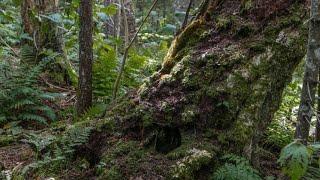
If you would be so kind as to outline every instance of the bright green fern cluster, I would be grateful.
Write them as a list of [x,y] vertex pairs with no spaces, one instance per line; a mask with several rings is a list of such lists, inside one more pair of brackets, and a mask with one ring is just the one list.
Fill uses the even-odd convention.
[[26,166],[17,173],[17,176],[19,176],[23,179],[27,179],[28,175],[34,173],[34,172],[41,173],[42,171],[47,173],[46,170],[50,170],[54,169],[59,172],[64,169],[68,166],[67,162],[71,160],[68,159],[72,158],[75,151],[79,146],[83,145],[88,142],[92,132],[93,128],[91,127],[83,127],[73,126],[69,128],[61,135],[54,136],[49,134],[33,134],[31,133],[25,136],[26,137],[22,141],[30,145],[34,148],[37,156],[37,160]]
[[216,180],[260,180],[262,179],[259,174],[259,172],[252,167],[247,159],[233,154],[229,154],[224,156],[223,155],[222,159],[225,163],[225,164],[215,171],[211,179]]
[[53,93],[46,93],[41,90],[36,86],[37,78],[41,72],[44,65],[45,64],[41,64],[33,67],[27,67],[23,65],[19,65],[18,68],[3,62],[0,65],[0,125],[12,121],[34,121],[39,123],[46,124],[49,120],[51,121],[56,120],[56,116],[54,110],[46,104],[54,100],[57,95]]
[[306,146],[299,141],[300,140],[295,140],[295,141],[286,146],[282,151],[280,157],[278,161],[282,167],[282,171],[287,175],[293,180],[304,179],[308,180],[315,179],[320,179],[320,166],[319,162],[320,152],[320,146],[319,144],[309,145],[311,146]]

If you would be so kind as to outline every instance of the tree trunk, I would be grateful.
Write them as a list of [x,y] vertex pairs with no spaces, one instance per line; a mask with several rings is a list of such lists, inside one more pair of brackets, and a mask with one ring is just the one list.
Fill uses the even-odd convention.
[[[63,43],[61,43],[60,39],[58,32],[57,24],[48,19],[42,17],[42,15],[47,15],[53,13],[58,13],[58,7],[59,1],[55,0],[56,1],[46,0],[42,1],[28,0],[23,0],[21,3],[21,10],[22,24],[24,32],[28,34],[35,41],[31,44],[34,45],[37,51],[41,51],[43,48],[56,50],[58,52],[62,50]],[[35,16],[39,16],[43,19],[41,22],[36,20]]]
[[[113,20],[107,20],[106,25],[106,31],[105,31],[107,35],[112,35],[118,38],[120,38],[124,40],[125,36],[126,32],[125,34],[126,29],[125,24],[129,25],[128,26],[129,36],[129,41],[133,36],[136,30],[135,29],[135,18],[133,8],[133,4],[132,0],[125,0],[122,2],[122,0],[110,0],[106,5],[113,3],[117,4],[119,6],[116,15],[114,15]],[[123,21],[124,13],[125,12],[126,20],[127,18],[127,23]],[[124,4],[123,8],[125,8],[126,9],[122,9],[121,5]]]
[[[115,123],[112,130],[123,136],[126,141],[134,141],[154,148],[156,151],[170,155],[179,156],[177,161],[171,161],[160,155],[144,155],[140,169],[151,166],[145,174],[155,174],[159,177],[165,177],[169,176],[170,167],[182,159],[179,153],[184,149],[191,149],[195,148],[208,151],[213,156],[212,161],[219,165],[216,161],[225,154],[232,153],[249,157],[254,165],[258,165],[259,154],[257,150],[261,137],[270,123],[281,102],[282,92],[291,79],[292,74],[305,55],[306,51],[306,42],[308,33],[303,23],[308,17],[306,11],[307,2],[300,0],[252,0],[251,6],[243,6],[239,0],[209,0],[200,7],[201,11],[195,19],[187,25],[183,31],[176,36],[164,60],[161,70],[157,72],[143,85],[136,91],[129,94],[112,107],[107,113],[106,125],[101,121],[105,129],[111,122]],[[121,163],[118,167],[126,173],[126,178],[135,177],[136,174],[128,174],[129,165],[122,163],[125,158],[130,159],[129,155],[123,155],[119,161],[113,159],[112,162]],[[159,168],[152,167],[155,161],[159,163]],[[110,157],[109,149],[105,154],[106,160]],[[211,164],[209,168],[217,168]],[[185,151],[186,155],[190,151]]]
[[319,65],[320,57],[320,33],[319,4],[319,0],[311,0],[311,16],[309,28],[309,33],[308,48],[305,71],[300,103],[298,115],[296,130],[295,134],[295,138],[300,139],[306,144],[309,136],[310,125],[312,116],[317,115],[314,109],[315,99],[315,95],[318,82]]
[[92,5],[92,0],[80,0],[80,21],[79,44],[79,59],[80,63],[79,68],[79,85],[77,103],[77,111],[78,115],[81,115],[87,111],[92,105],[92,75],[93,53],[93,28]]
[[[252,7],[245,13],[240,13],[241,2],[229,0],[215,0],[210,2],[198,18],[191,22],[174,40],[165,59],[161,70],[153,75],[148,83],[144,84],[135,95],[131,95],[130,104],[123,103],[112,110],[116,115],[122,132],[129,133],[136,132],[136,136],[144,139],[157,129],[165,127],[172,127],[185,130],[191,127],[196,129],[198,133],[209,131],[215,132],[212,140],[221,145],[228,141],[228,148],[251,155],[254,139],[261,136],[272,119],[274,112],[278,109],[283,89],[291,79],[292,73],[304,56],[305,52],[306,32],[302,24],[305,17],[304,1],[271,0],[267,1],[252,1]],[[222,25],[219,18],[225,18]],[[220,141],[218,137],[223,137],[224,143]]]
[[23,30],[25,33],[29,34],[30,37],[32,37],[33,33],[33,26],[30,17],[29,13],[30,14],[34,5],[33,4],[32,0],[23,0],[21,3],[21,15]]
[[315,140],[316,142],[320,142],[320,98],[319,100],[320,92],[320,86],[318,86],[318,94],[317,107],[317,111],[316,116],[317,116],[316,120],[315,135]]
[[[43,58],[43,55],[39,56],[44,50],[50,49],[59,54],[56,58],[54,64],[49,70],[53,72],[53,74],[58,75],[55,73],[62,74],[64,81],[64,83],[69,84],[74,81],[75,74],[70,63],[67,59],[64,49],[63,33],[61,29],[58,28],[58,24],[49,19],[43,17],[55,13],[59,13],[59,0],[52,1],[52,0],[37,1],[33,0],[23,0],[21,3],[21,12],[23,31],[27,34],[33,39],[32,41],[28,40],[23,40],[22,45],[27,45],[33,49],[34,55],[33,61],[27,63],[38,63]],[[43,20],[39,21],[34,16],[39,16]],[[22,56],[22,62],[24,59]]]

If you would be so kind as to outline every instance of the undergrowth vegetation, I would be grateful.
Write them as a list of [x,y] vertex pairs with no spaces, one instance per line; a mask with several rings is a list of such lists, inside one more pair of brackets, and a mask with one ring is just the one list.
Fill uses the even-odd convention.
[[280,157],[278,161],[280,164],[284,173],[289,176],[292,180],[305,179],[319,179],[320,177],[320,169],[319,160],[320,146],[319,144],[315,144],[307,146],[303,145],[302,143],[297,140],[295,140],[295,141],[286,146],[282,151]]
[[232,154],[228,154],[224,156],[221,159],[225,164],[216,170],[211,178],[213,180],[240,180],[244,179],[251,180],[260,180],[262,179],[258,171],[252,167],[250,163],[246,158]]
[[42,91],[36,86],[37,82],[37,78],[43,69],[44,64],[41,64],[34,67],[24,67],[24,65],[21,65],[15,68],[7,64],[2,63],[0,66],[0,107],[1,105],[0,114],[0,125],[13,121],[35,121],[44,124],[48,124],[48,121],[56,121],[56,115],[53,109],[49,105],[57,96],[57,94]]

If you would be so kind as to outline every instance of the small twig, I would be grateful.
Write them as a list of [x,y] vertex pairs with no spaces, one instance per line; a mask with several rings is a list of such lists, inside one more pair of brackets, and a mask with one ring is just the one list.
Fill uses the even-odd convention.
[[118,76],[117,77],[114,87],[113,96],[113,100],[115,100],[117,96],[118,91],[121,79],[124,69],[125,65],[129,50],[133,44],[138,35],[147,19],[150,15],[155,6],[159,0],[154,0],[153,4],[149,10],[147,15],[146,15],[138,29],[134,35],[134,36],[127,47],[125,49],[121,64],[121,65]]
[[39,51],[36,40],[36,36],[37,32],[35,31],[34,30],[33,37],[34,46],[38,52],[38,49]]
[[70,99],[65,102],[68,103],[72,100],[76,98],[76,95],[73,95]]
[[50,87],[53,88],[64,91],[67,91],[75,93],[77,92],[74,90],[63,88],[52,84],[47,81],[43,78],[41,78],[44,82],[46,84]]
[[7,43],[6,42],[0,35],[0,38],[1,42],[13,52],[15,56],[19,57],[19,54]]

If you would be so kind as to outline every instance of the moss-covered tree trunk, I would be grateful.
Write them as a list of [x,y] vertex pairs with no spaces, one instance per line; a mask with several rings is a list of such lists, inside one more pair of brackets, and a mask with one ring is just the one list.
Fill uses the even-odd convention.
[[21,3],[21,10],[22,24],[24,32],[28,34],[33,40],[33,42],[29,42],[36,50],[41,52],[44,48],[56,50],[58,52],[63,51],[63,42],[61,42],[61,38],[58,33],[58,28],[56,22],[48,18],[51,14],[59,13],[58,7],[59,1],[55,0],[56,1],[50,1],[44,0],[46,1],[23,0]]
[[[54,66],[47,69],[51,71],[52,76],[50,78],[58,83],[64,83],[68,84],[75,83],[76,76],[74,71],[70,63],[67,59],[64,49],[64,44],[63,35],[64,33],[61,28],[58,28],[58,25],[62,26],[60,20],[55,16],[59,16],[60,11],[59,8],[59,0],[44,0],[40,1],[30,0],[22,0],[21,3],[21,14],[23,30],[30,38],[22,42],[22,61],[33,64],[40,62],[43,57],[48,56],[43,52],[49,49],[58,54],[55,58]],[[23,58],[25,49],[34,51],[32,59],[27,58]]]
[[[305,49],[307,33],[302,21],[306,16],[305,1],[291,0],[248,1],[226,0],[215,0],[208,3],[198,17],[194,20],[175,38],[165,59],[161,70],[153,75],[136,93],[131,95],[129,102],[125,100],[116,107],[112,109],[123,132],[132,134],[133,132],[143,139],[156,129],[167,127],[175,127],[181,131],[191,129],[196,130],[198,134],[208,131],[213,132],[212,141],[222,145],[227,145],[227,149],[250,153],[256,137],[261,136],[273,117],[274,112],[278,109],[283,89],[290,80],[292,73],[306,53]],[[126,108],[123,112],[124,103]]]
[[261,137],[272,120],[274,114],[279,107],[283,90],[290,81],[293,72],[306,53],[307,27],[303,24],[308,16],[306,1],[300,0],[243,0],[208,0],[202,6],[199,14],[174,40],[165,59],[161,70],[157,72],[138,90],[119,101],[116,107],[113,107],[106,116],[116,122],[115,128],[125,137],[141,141],[146,145],[150,145],[159,152],[168,153],[180,146],[185,146],[185,140],[195,136],[194,141],[187,144],[197,144],[201,146],[208,143],[212,146],[212,150],[217,157],[227,153],[234,153],[247,156],[258,167],[258,154],[256,150]]

